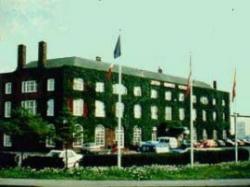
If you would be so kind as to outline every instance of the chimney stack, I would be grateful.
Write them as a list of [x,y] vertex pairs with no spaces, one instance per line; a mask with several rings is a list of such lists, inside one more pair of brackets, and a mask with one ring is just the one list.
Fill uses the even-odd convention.
[[216,91],[217,87],[217,81],[214,80],[213,83],[213,87]]
[[47,46],[46,42],[42,41],[39,42],[38,55],[38,67],[43,67],[41,68],[45,67],[47,58]]
[[158,73],[163,73],[163,71],[161,67],[158,68]]
[[18,45],[18,54],[17,65],[17,69],[19,70],[23,69],[26,63],[26,46],[22,44]]

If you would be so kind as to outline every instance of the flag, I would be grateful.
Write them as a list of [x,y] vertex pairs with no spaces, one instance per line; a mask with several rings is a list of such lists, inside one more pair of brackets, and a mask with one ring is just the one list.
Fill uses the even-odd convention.
[[121,48],[120,35],[119,36],[117,40],[117,42],[115,46],[114,53],[114,57],[115,59],[121,56]]
[[232,93],[232,102],[234,102],[234,98],[236,97],[236,69],[235,69],[233,82]]
[[190,94],[191,88],[191,82],[192,70],[191,57],[190,55],[190,70],[187,82],[187,86],[185,94],[185,96],[188,96]]
[[[114,51],[114,55],[113,53],[115,59],[121,56],[121,49],[120,34],[119,36],[116,43]],[[109,80],[111,79],[112,75],[112,70],[114,66],[114,64],[111,64],[108,69],[108,71],[106,75],[106,79]]]

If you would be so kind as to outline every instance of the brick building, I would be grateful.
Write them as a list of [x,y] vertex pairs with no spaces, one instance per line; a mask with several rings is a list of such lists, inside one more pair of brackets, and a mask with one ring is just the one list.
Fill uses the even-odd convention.
[[[22,106],[27,109],[33,114],[39,114],[46,120],[50,122],[52,126],[63,106],[67,106],[74,116],[79,119],[79,124],[76,124],[82,133],[82,137],[72,145],[76,147],[81,147],[84,142],[94,142],[99,145],[105,146],[112,145],[116,138],[117,114],[117,96],[119,87],[117,83],[118,77],[118,67],[114,65],[113,75],[109,81],[106,76],[110,64],[102,62],[99,57],[95,60],[91,60],[75,57],[69,57],[54,59],[47,59],[47,46],[45,42],[40,42],[38,52],[38,61],[31,62],[26,64],[26,46],[20,44],[18,47],[17,69],[13,72],[5,73],[0,74],[0,118],[5,119],[11,118],[11,109]],[[122,83],[122,96],[123,104],[122,111],[123,139],[125,145],[137,144],[142,140],[156,139],[157,136],[163,136],[167,134],[169,129],[184,127],[189,127],[189,98],[185,96],[187,79],[168,75],[161,72],[155,72],[147,71],[126,67],[122,67],[123,78]],[[194,109],[193,108],[195,136],[196,139],[216,138],[225,138],[228,134],[230,125],[229,114],[229,93],[217,90],[215,81],[213,87],[206,83],[199,81],[193,81],[193,95]],[[0,132],[0,150],[15,150],[15,142],[13,138],[3,132]],[[49,139],[42,143],[31,142],[27,146],[31,149],[49,149],[55,146],[53,140]]]

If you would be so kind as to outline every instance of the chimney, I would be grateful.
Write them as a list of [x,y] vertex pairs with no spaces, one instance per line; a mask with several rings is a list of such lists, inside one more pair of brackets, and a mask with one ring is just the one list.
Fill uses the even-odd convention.
[[163,71],[161,67],[158,68],[158,73],[163,73]]
[[38,55],[38,67],[43,67],[41,68],[45,67],[47,58],[47,46],[46,42],[42,41],[39,42]]
[[19,70],[23,69],[26,63],[26,46],[22,44],[18,45],[18,54],[17,65],[17,69]]
[[216,91],[217,87],[217,81],[214,80],[213,83],[213,87]]
[[96,60],[97,62],[101,62],[101,57],[100,56],[96,56]]

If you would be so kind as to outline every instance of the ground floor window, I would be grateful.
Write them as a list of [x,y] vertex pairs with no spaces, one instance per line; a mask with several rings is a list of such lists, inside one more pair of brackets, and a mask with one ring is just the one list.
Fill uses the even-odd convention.
[[193,128],[193,140],[196,141],[197,141],[197,132],[196,128]]
[[74,135],[76,139],[75,140],[73,143],[73,147],[82,147],[83,143],[83,128],[80,124],[76,124],[76,133]]
[[104,146],[105,144],[105,129],[103,125],[98,125],[95,129],[95,141],[96,145]]
[[121,138],[119,139],[120,141],[120,147],[123,148],[124,148],[124,129],[122,126],[120,132],[117,126],[116,128],[115,131],[115,140],[117,143],[118,145],[118,138]]
[[4,134],[3,137],[3,146],[6,147],[11,147],[12,146],[12,142],[11,137],[10,135]]
[[139,145],[141,141],[141,136],[142,132],[140,127],[139,129],[136,125],[133,129],[133,145]]
[[204,128],[202,134],[203,140],[207,140],[208,136],[207,138],[207,130],[205,129]]
[[[47,136],[45,144],[46,142],[46,145],[44,146],[52,148],[56,146],[54,139],[52,136]],[[55,126],[53,124],[49,124],[49,127],[52,132],[55,132]]]
[[151,138],[152,136],[152,141],[156,141],[157,139],[157,128],[155,127],[152,128],[152,133]]
[[222,135],[223,139],[227,139],[227,133],[225,129],[222,131]]
[[213,132],[213,139],[216,140],[217,140],[217,130],[214,129]]

